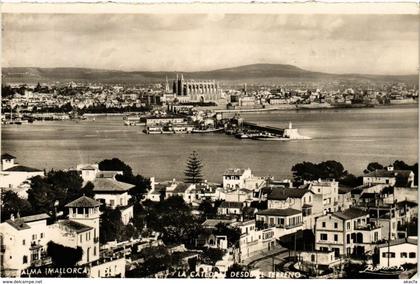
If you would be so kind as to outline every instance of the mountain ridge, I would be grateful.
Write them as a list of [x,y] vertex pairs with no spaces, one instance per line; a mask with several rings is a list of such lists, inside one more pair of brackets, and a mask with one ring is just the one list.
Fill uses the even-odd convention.
[[281,64],[257,63],[251,64],[205,71],[127,71],[77,67],[53,67],[49,68],[37,67],[8,67],[2,68],[2,76],[4,81],[17,81],[21,80],[28,81],[69,81],[81,80],[105,82],[109,83],[113,82],[158,81],[162,81],[167,77],[171,79],[175,78],[176,74],[183,74],[185,79],[199,79],[208,80],[210,79],[228,81],[233,80],[257,80],[281,78],[285,78],[308,79],[312,80],[317,79],[351,79],[384,80],[388,79],[399,80],[408,80],[410,81],[418,79],[418,74],[400,75],[357,74],[343,74],[329,73],[305,70],[294,65]]

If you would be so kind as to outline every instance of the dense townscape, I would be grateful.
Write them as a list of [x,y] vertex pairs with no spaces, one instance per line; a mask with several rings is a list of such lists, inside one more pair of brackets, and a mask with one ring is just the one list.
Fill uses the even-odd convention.
[[292,166],[293,180],[254,175],[250,168],[230,168],[225,170],[220,182],[209,182],[202,176],[202,169],[207,165],[194,150],[186,159],[185,179],[164,181],[134,173],[130,166],[116,158],[103,160],[97,163],[75,165],[74,168],[47,171],[19,164],[18,158],[7,152],[1,155],[1,260],[2,276],[35,277],[142,277],[241,278],[408,278],[417,272],[417,182],[418,164],[408,165],[400,160],[388,166],[375,162],[370,163],[359,178],[347,172],[339,162],[327,161],[319,163],[303,162]]
[[88,114],[119,113],[145,113],[157,108],[166,109],[168,105],[186,106],[223,111],[249,111],[274,110],[369,107],[384,105],[416,104],[418,100],[418,87],[407,83],[402,82],[353,87],[338,86],[334,89],[321,89],[302,84],[297,87],[287,87],[287,84],[278,86],[257,85],[247,86],[248,84],[223,86],[214,80],[186,80],[182,75],[171,84],[167,78],[164,82],[136,86],[96,83],[77,83],[13,84],[2,85],[2,123],[26,123],[38,120],[62,120],[76,118],[86,118]]

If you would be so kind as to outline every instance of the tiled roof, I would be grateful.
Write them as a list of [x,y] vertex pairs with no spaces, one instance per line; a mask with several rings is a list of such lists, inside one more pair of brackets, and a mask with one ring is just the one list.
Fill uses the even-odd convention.
[[202,224],[203,227],[216,227],[219,223],[230,224],[236,221],[233,219],[206,219]]
[[96,168],[92,167],[94,166],[89,165],[84,167],[80,170],[96,170]]
[[49,217],[49,215],[45,213],[41,213],[43,214],[32,215],[19,218],[16,218],[13,220],[10,219],[5,222],[7,223],[13,227],[18,230],[23,230],[32,228],[26,223],[28,223],[33,222],[41,220],[48,219]]
[[17,158],[7,153],[6,153],[2,155],[1,156],[2,161],[4,159],[9,160]]
[[368,212],[365,211],[357,208],[350,208],[346,210],[341,212],[337,212],[333,213],[333,215],[341,219],[347,220],[354,219],[360,217],[362,217],[368,215]]
[[246,171],[244,169],[236,168],[230,168],[225,171],[223,175],[235,176],[239,176],[244,175],[242,174]]
[[97,207],[101,205],[101,203],[93,199],[86,196],[82,196],[77,199],[65,205],[65,207],[71,207],[69,208],[77,207],[81,207],[90,208]]
[[180,183],[175,187],[174,192],[175,193],[184,193],[190,186],[190,184],[184,183]]
[[118,181],[111,178],[97,178],[92,182],[94,185],[93,191],[96,192],[125,192],[134,187],[134,185]]
[[92,229],[93,229],[92,227],[85,225],[81,223],[70,220],[61,220],[63,221],[59,221],[59,224],[66,227],[67,228],[74,232],[79,233],[91,230]]
[[[409,238],[401,238],[403,239],[398,239],[390,241],[389,246],[393,246],[407,243],[412,244],[417,246],[418,245],[418,241],[417,239]],[[378,245],[379,248],[388,247],[388,243],[386,241],[386,243]]]
[[284,209],[268,209],[260,211],[256,213],[257,215],[274,216],[288,216],[300,214],[301,212],[302,211],[291,208],[288,208]]
[[21,230],[30,229],[30,226],[26,224],[23,220],[19,219],[16,219],[13,221],[9,219],[5,222],[7,223],[13,227],[17,230]]
[[50,217],[48,214],[44,213],[40,214],[32,215],[23,217],[19,218],[22,219],[25,223],[32,222],[47,219]]
[[18,165],[20,166],[15,166],[7,169],[3,171],[10,172],[41,172],[41,170],[34,168],[23,166],[22,166]]
[[407,205],[409,207],[416,207],[419,205],[416,202],[408,200],[405,200],[397,202],[397,206],[400,207]]
[[309,192],[308,190],[304,189],[281,188],[273,188],[271,192],[268,196],[268,200],[285,200],[288,198],[302,198],[305,194]]

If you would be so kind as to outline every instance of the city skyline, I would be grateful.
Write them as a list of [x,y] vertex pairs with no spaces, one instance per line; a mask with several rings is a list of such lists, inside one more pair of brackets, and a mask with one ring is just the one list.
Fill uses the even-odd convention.
[[304,15],[238,14],[134,14],[129,15],[111,14],[105,18],[95,14],[24,14],[4,14],[2,23],[3,33],[3,67],[74,67],[129,71],[206,71],[258,63],[281,64],[294,65],[306,70],[330,73],[394,74],[398,75],[413,74],[417,72],[418,64],[418,21],[416,15]]

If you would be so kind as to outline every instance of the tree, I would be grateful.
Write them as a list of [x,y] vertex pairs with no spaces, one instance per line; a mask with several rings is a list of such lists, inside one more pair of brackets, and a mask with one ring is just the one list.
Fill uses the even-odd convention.
[[187,162],[186,169],[184,172],[185,176],[186,176],[185,181],[187,183],[192,183],[194,184],[203,182],[202,174],[201,171],[203,167],[203,166],[200,160],[196,151],[193,151],[190,156]]
[[204,263],[208,264],[215,265],[217,261],[221,260],[225,254],[226,253],[225,250],[216,248],[204,248],[203,251],[202,258]]
[[130,177],[133,176],[132,169],[129,165],[125,164],[124,162],[117,158],[114,158],[110,159],[106,159],[102,161],[98,164],[101,171],[122,171],[124,176]]
[[217,223],[215,230],[212,232],[216,235],[223,235],[227,236],[228,244],[229,248],[230,247],[236,246],[240,238],[241,233],[239,228],[232,228],[228,226],[224,223],[219,223],[218,225]]
[[384,166],[380,164],[377,162],[373,162],[369,163],[367,167],[363,172],[366,174],[370,172],[372,172],[376,170],[384,169]]
[[66,198],[66,192],[62,189],[52,189],[51,185],[47,182],[46,178],[42,178],[41,176],[36,176],[30,179],[31,187],[27,190],[28,196],[28,201],[31,205],[33,209],[33,213],[46,213],[55,212],[54,203],[58,200],[62,207]]
[[91,182],[89,180],[81,190],[83,192],[81,193],[88,197],[93,198],[94,198],[95,192],[94,194],[93,188],[94,190],[94,184]]
[[330,178],[331,179],[339,180],[343,178],[349,174],[347,172],[344,168],[342,164],[333,160],[329,160],[316,164],[309,162],[304,162],[296,164],[292,168],[293,175],[296,181],[301,182],[301,183],[306,180],[311,181],[311,180],[324,179]]
[[32,207],[30,203],[26,200],[19,197],[15,192],[8,190],[4,191],[2,191],[1,196],[2,205],[1,208],[1,222],[3,222],[8,219],[10,218],[11,214],[12,214],[16,217],[18,213],[22,216],[30,215],[32,212]]
[[151,276],[159,272],[167,269],[171,266],[172,260],[171,256],[168,250],[165,246],[157,246],[155,247],[147,247],[143,249],[140,253],[138,257],[143,258],[144,262],[136,267],[135,270],[127,271],[126,276],[128,278],[142,278]]
[[53,264],[58,267],[74,267],[82,258],[83,254],[83,250],[81,247],[73,248],[54,243],[53,241],[49,241],[47,245],[47,255],[51,257]]
[[100,223],[100,243],[105,243],[109,241],[114,241],[120,239],[124,228],[124,225],[121,219],[121,211],[118,209],[113,209],[106,206],[102,213]]

